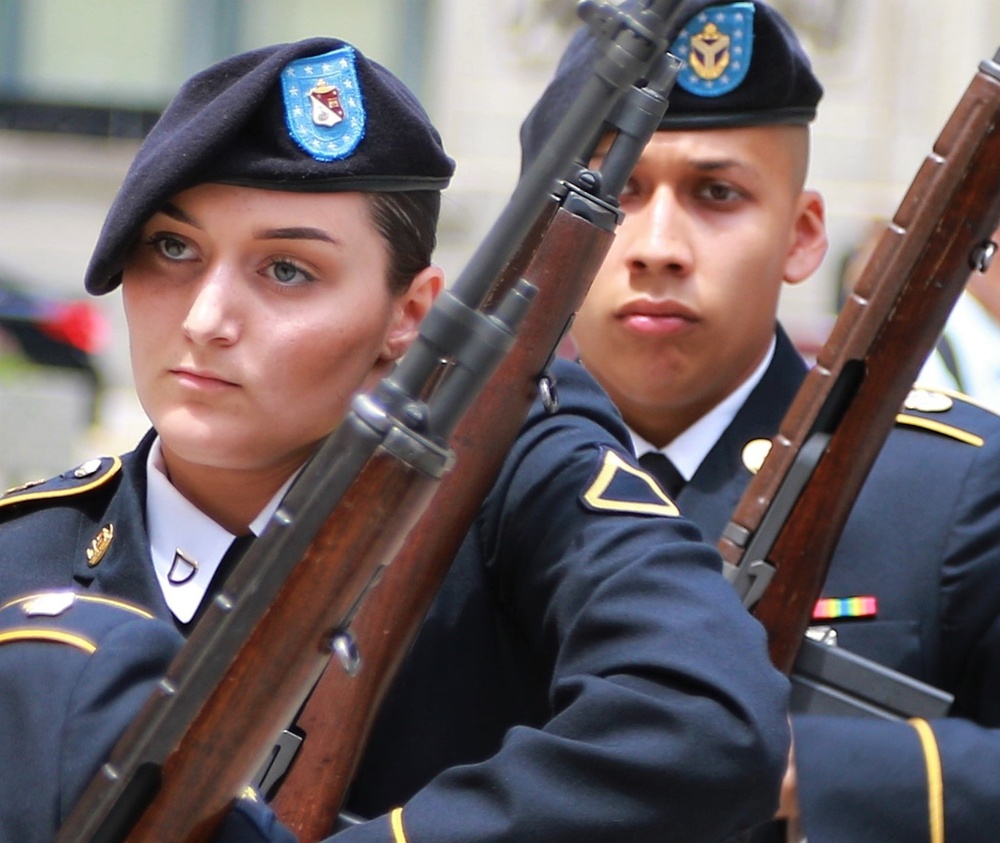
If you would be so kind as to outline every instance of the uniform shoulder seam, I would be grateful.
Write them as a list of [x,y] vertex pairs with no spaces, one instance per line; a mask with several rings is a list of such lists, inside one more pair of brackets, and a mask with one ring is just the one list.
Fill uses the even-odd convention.
[[76,468],[48,480],[22,485],[6,491],[0,499],[0,510],[13,505],[31,502],[43,503],[82,495],[104,485],[122,470],[122,461],[119,456],[97,458],[86,461]]

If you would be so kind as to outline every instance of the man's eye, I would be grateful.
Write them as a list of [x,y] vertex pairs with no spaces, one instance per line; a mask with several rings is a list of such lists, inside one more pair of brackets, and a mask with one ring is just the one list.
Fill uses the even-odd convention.
[[714,202],[730,202],[740,198],[741,194],[730,185],[722,183],[714,183],[707,186],[704,191],[705,196]]

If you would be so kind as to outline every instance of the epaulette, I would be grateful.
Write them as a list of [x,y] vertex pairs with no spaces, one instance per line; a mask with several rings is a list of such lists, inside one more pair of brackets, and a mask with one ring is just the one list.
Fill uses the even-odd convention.
[[[945,436],[976,447],[982,447],[985,441],[982,436],[955,425],[947,423],[929,416],[947,413],[955,407],[957,402],[962,402],[990,412],[967,396],[953,391],[917,385],[909,393],[904,403],[903,412],[896,415],[896,425],[923,430]],[[758,438],[747,443],[742,452],[742,460],[745,467],[754,475],[758,472],[772,447],[772,439]]]
[[920,429],[948,437],[975,447],[982,447],[984,443],[983,437],[966,429],[931,417],[936,414],[948,413],[956,406],[956,402],[962,402],[983,408],[963,394],[944,389],[916,386],[909,393],[904,403],[903,411],[896,416],[897,425]]
[[153,615],[142,607],[108,596],[84,594],[65,590],[55,590],[25,595],[14,599],[0,607],[0,645],[22,642],[46,642],[66,645],[90,654],[96,651],[103,630],[129,619],[141,618],[152,619]]
[[122,467],[122,462],[119,456],[88,459],[78,466],[51,479],[30,482],[7,490],[0,498],[0,509],[14,505],[30,502],[47,502],[84,494],[102,486],[118,474]]

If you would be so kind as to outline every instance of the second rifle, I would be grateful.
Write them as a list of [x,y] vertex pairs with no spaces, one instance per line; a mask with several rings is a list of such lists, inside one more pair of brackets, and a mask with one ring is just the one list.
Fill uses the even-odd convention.
[[[934,346],[971,272],[985,269],[998,247],[990,238],[1000,222],[1000,53],[983,63],[945,125],[865,267],[829,337],[785,417],[759,473],[751,480],[719,543],[729,577],[748,607],[767,629],[772,660],[785,673],[793,672],[813,610],[844,526],[858,494],[923,363]],[[868,687],[907,700],[922,692],[912,681],[855,658],[850,665],[839,659],[834,669],[851,676],[845,694]],[[809,646],[806,669],[823,672],[823,659],[832,653]],[[927,700],[932,710],[941,710],[947,699],[928,688]],[[856,710],[877,713],[878,707],[861,700]]]

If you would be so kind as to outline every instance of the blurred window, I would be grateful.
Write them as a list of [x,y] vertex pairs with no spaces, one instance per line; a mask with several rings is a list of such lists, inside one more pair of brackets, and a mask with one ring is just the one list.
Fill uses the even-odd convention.
[[319,35],[335,35],[350,41],[388,67],[422,95],[424,63],[431,51],[429,41],[430,0],[252,0],[13,0],[0,0],[0,129],[137,137],[145,135],[156,116],[186,77],[226,56],[267,44]]

